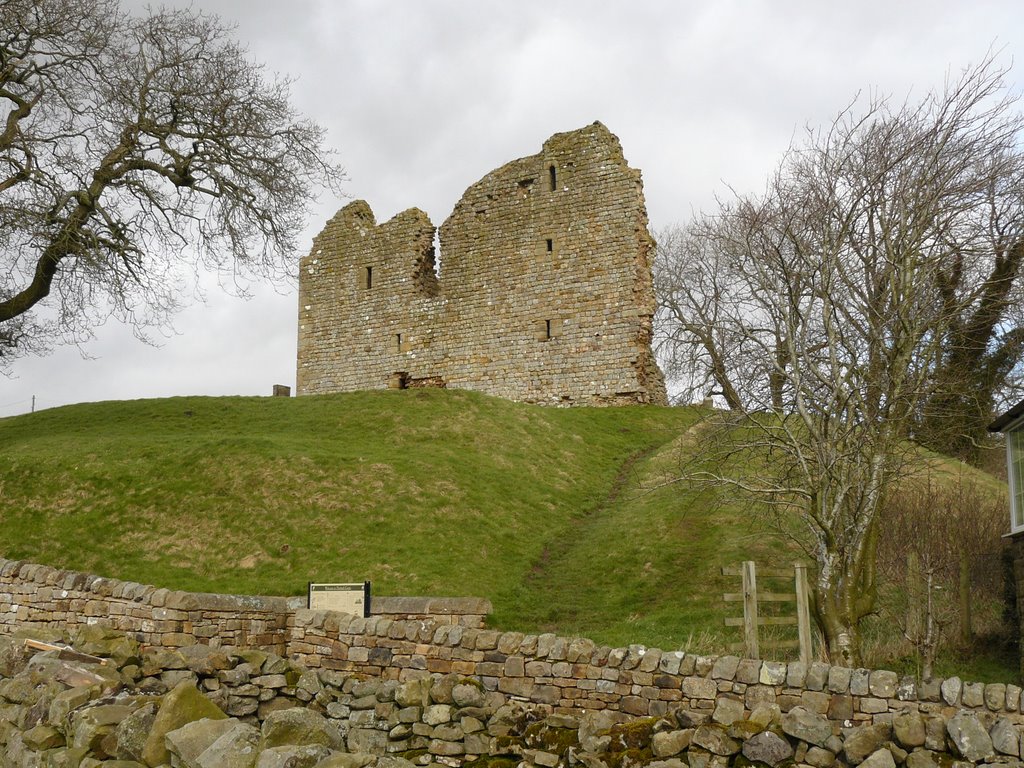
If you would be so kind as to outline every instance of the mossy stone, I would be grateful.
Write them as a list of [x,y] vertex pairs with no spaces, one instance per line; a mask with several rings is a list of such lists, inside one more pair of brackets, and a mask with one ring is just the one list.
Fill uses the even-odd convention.
[[119,723],[115,732],[117,741],[115,755],[118,759],[141,761],[146,742],[156,716],[159,700],[145,703],[136,709]]
[[22,736],[22,740],[27,746],[36,751],[41,751],[64,746],[65,742],[64,737],[57,729],[51,726],[43,725],[38,725],[25,732]]
[[524,747],[522,736],[509,734],[497,736],[494,742],[494,753],[498,756],[520,756]]
[[608,749],[612,752],[621,752],[631,750],[641,750],[649,747],[654,730],[661,718],[651,717],[637,719],[633,721],[614,725],[609,729],[608,734],[611,738]]
[[519,758],[497,755],[482,755],[475,760],[463,763],[462,768],[515,768],[520,762]]
[[345,742],[337,727],[326,718],[312,710],[300,707],[292,708],[273,712],[266,717],[262,726],[259,746],[260,750],[289,745],[321,745],[334,749],[343,749]]
[[605,758],[609,768],[634,768],[637,766],[644,766],[655,760],[650,749],[627,749],[621,751],[608,753]]
[[76,629],[72,636],[71,645],[78,651],[95,656],[112,659],[119,668],[129,663],[137,663],[140,659],[140,648],[138,642],[124,633],[99,625],[82,625]]
[[573,729],[550,726],[543,722],[531,724],[527,727],[523,737],[524,744],[533,749],[539,749],[543,751],[560,755],[564,755],[568,749],[579,745],[578,730]]
[[191,682],[185,680],[164,696],[153,722],[142,753],[143,762],[152,768],[171,761],[165,742],[166,734],[187,724],[204,718],[215,719],[226,719],[227,715],[199,692]]
[[239,658],[244,662],[250,664],[255,671],[260,671],[270,655],[266,652],[250,648],[240,648],[235,650],[233,656]]
[[727,734],[731,737],[743,741],[756,735],[767,729],[759,723],[748,720],[738,720],[727,726]]

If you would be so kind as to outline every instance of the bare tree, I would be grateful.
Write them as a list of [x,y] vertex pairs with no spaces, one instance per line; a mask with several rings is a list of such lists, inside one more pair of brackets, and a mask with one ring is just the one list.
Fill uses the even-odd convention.
[[[797,536],[817,563],[815,611],[834,663],[855,664],[860,659],[858,622],[874,610],[878,514],[892,484],[912,463],[907,434],[937,386],[951,330],[985,288],[961,280],[956,291],[945,290],[954,261],[992,252],[992,189],[1020,175],[1022,160],[1018,144],[1022,123],[1003,87],[1004,72],[988,61],[918,103],[893,106],[884,98],[872,98],[861,112],[856,102],[823,131],[813,131],[786,155],[762,196],[738,196],[711,216],[701,216],[686,232],[681,262],[700,276],[662,296],[662,316],[676,312],[676,348],[686,355],[682,368],[694,381],[712,381],[733,409],[707,450],[727,453],[692,470],[691,475],[731,487],[779,513],[781,520],[799,519]],[[1021,189],[1006,189],[1006,207],[1007,237],[1020,239]]]
[[696,224],[690,230],[666,229],[658,234],[654,278],[658,307],[655,322],[655,349],[668,379],[677,383],[680,401],[689,402],[713,395],[722,397],[730,409],[741,410],[743,405],[737,384],[732,383],[742,376],[737,357],[740,345],[735,335],[727,331],[720,314],[734,302],[732,277],[727,265],[713,246],[714,239],[696,235]]
[[[958,192],[948,188],[963,180],[952,176],[937,180],[945,185],[947,212],[950,219],[943,232],[946,262],[936,274],[937,300],[943,303],[944,328],[939,361],[933,368],[926,398],[908,426],[908,433],[926,446],[973,463],[979,461],[979,449],[988,444],[985,427],[996,410],[1017,401],[1024,392],[1024,169],[1019,142],[1002,136],[992,146],[978,147],[991,136],[960,136],[964,152],[978,151],[977,162],[987,166],[972,170],[973,185]],[[717,250],[715,230],[727,225],[723,216],[700,216],[685,228],[673,227],[659,233],[655,269],[659,305],[655,334],[660,359],[684,402],[709,394],[720,395],[729,409],[740,409],[752,388],[773,394],[773,408],[781,408],[779,373],[760,369],[740,353],[736,337],[722,331],[719,304],[731,302],[730,294],[739,289]],[[921,172],[911,166],[920,160],[909,145],[907,155],[884,158],[898,167],[870,169],[871,156],[863,157],[865,175],[874,172],[878,184],[893,182],[896,172]],[[1005,100],[998,108],[1009,132],[1019,130],[1019,117],[1012,113],[1013,100]],[[877,98],[862,117],[870,122],[890,106]],[[851,112],[845,113],[846,125],[835,124],[831,130],[857,130],[866,134],[866,126],[853,126]],[[989,60],[980,69],[1000,81],[1002,75]],[[743,200],[720,204],[722,211],[733,211]],[[921,108],[904,105],[900,111],[904,116]],[[919,206],[923,201],[917,196],[901,204]],[[809,151],[809,146],[792,151],[791,156]],[[758,202],[770,205],[771,192]],[[812,143],[824,137],[819,134],[809,137]],[[947,121],[959,118],[949,113]]]
[[[122,12],[116,0],[3,0],[0,11],[0,363],[58,340],[77,341],[88,336],[92,325],[112,313],[138,328],[166,322],[195,271],[206,267],[230,275],[283,277],[315,188],[338,183],[343,175],[324,148],[322,128],[298,116],[290,105],[288,81],[265,76],[218,18],[189,10],[152,10],[140,18]],[[39,313],[38,306],[52,295],[56,312]]]

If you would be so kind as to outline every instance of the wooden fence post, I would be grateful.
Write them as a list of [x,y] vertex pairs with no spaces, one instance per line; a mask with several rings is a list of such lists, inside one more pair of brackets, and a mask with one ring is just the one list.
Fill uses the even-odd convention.
[[812,646],[809,609],[809,593],[806,569],[806,565],[801,563],[795,563],[795,587],[800,661],[807,667],[811,663],[812,653]]
[[742,565],[742,585],[743,601],[745,657],[753,659],[759,659],[757,590],[756,583],[756,566],[754,561],[744,561]]

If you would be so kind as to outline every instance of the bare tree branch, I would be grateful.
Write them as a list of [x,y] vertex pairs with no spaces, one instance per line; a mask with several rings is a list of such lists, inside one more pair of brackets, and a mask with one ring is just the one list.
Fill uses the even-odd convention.
[[[323,129],[297,115],[290,104],[288,80],[268,79],[260,66],[251,62],[220,19],[190,10],[151,10],[142,18],[122,13],[116,0],[8,0],[0,6],[0,253],[3,259],[0,292],[0,363],[54,340],[76,341],[88,335],[91,325],[112,312],[139,327],[164,324],[178,303],[177,291],[199,268],[273,279],[286,279],[305,214],[318,186],[336,187],[344,175],[323,145]],[[35,308],[54,291],[59,294],[57,318],[44,320]]]

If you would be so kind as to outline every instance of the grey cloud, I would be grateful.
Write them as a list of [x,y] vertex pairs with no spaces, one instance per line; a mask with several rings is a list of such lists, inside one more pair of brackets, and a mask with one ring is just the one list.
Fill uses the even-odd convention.
[[[293,75],[295,105],[325,126],[349,174],[348,195],[368,200],[381,221],[412,205],[425,209],[439,225],[467,186],[504,161],[536,152],[547,135],[599,119],[621,138],[627,159],[643,171],[652,226],[661,227],[709,204],[727,182],[742,190],[757,189],[802,125],[827,123],[859,90],[875,87],[898,98],[918,97],[995,46],[1002,62],[1024,61],[1024,18],[1016,0],[965,3],[879,0],[841,4],[808,0],[611,2],[528,0],[505,4],[450,0],[174,0],[238,21],[238,36],[270,71]],[[17,364],[14,379],[0,381],[0,416],[18,412],[35,392],[44,406],[85,400],[183,394],[267,394],[271,385],[294,380],[296,296],[262,289],[252,302],[241,302],[211,289],[207,306],[194,306],[177,318],[177,332],[159,348],[146,347],[112,324],[100,329],[85,361],[74,348]],[[306,244],[345,200],[325,197],[310,219]],[[1012,74],[1018,88],[1024,81],[1020,68]],[[135,0],[127,5],[141,11],[147,3]]]

